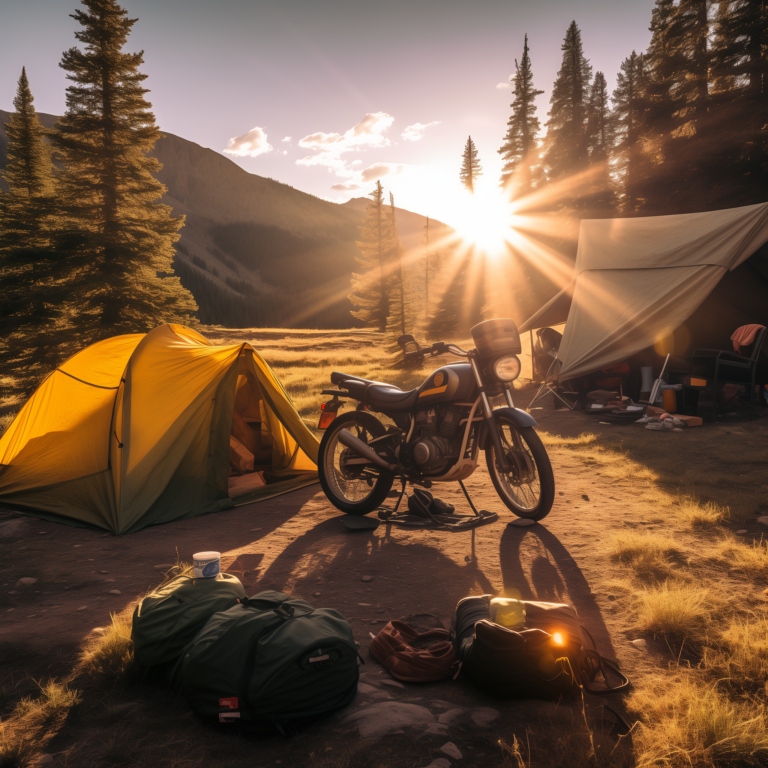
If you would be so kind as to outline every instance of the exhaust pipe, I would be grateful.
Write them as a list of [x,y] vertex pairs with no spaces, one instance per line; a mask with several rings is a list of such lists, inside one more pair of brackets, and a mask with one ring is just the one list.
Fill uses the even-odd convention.
[[353,435],[346,429],[342,429],[339,434],[339,439],[342,444],[355,451],[363,457],[367,459],[381,467],[390,471],[394,471],[397,469],[396,465],[389,464],[372,449],[358,438]]

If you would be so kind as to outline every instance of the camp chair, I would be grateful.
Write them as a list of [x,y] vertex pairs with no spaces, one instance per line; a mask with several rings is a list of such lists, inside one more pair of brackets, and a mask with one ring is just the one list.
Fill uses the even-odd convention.
[[[751,418],[754,419],[756,385],[765,386],[768,382],[768,363],[760,361],[760,355],[768,332],[768,328],[762,327],[756,334],[752,344],[743,348],[744,352],[749,352],[749,356],[728,350],[696,349],[690,361],[691,387],[701,389],[711,389],[713,396],[713,419],[717,420],[718,413],[717,394],[718,384],[740,384],[749,388]],[[695,379],[704,380],[704,385],[694,384]]]
[[[559,339],[553,336],[553,329],[545,328],[536,331],[538,342],[539,355],[551,357],[551,362],[538,391],[528,406],[529,410],[535,403],[548,392],[552,393],[554,397],[561,401],[569,410],[574,410],[576,403],[567,402],[557,390],[557,374],[562,362],[558,359],[559,351],[559,342],[562,336],[558,333]],[[552,345],[556,343],[557,347]]]

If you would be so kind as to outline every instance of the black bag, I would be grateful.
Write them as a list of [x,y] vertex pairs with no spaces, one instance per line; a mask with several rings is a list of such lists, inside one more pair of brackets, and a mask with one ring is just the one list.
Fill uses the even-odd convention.
[[[582,627],[573,608],[563,604],[521,601],[526,610],[525,629],[518,632],[491,622],[491,594],[461,599],[457,605],[451,628],[450,635],[462,666],[460,672],[485,692],[499,698],[535,698],[550,699],[577,692],[580,688],[594,694],[607,694],[626,690],[631,682],[619,671],[617,663],[604,658],[586,646]],[[607,672],[617,676],[621,682],[614,686],[609,685]],[[604,685],[594,683],[598,674],[602,674]]]

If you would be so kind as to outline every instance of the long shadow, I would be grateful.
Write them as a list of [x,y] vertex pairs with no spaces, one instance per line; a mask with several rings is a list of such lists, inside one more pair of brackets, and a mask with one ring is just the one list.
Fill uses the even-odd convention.
[[548,602],[568,602],[576,609],[582,623],[593,637],[600,653],[614,658],[613,644],[599,607],[586,579],[575,561],[557,537],[542,524],[529,528],[507,527],[501,538],[500,547],[500,560],[505,593],[509,595],[519,594],[520,599]]
[[[354,619],[376,619],[383,622],[411,613],[428,612],[449,620],[459,599],[479,591],[493,592],[494,588],[480,567],[472,543],[467,563],[459,564],[428,542],[421,541],[415,536],[404,539],[392,537],[392,525],[384,524],[374,531],[345,532],[338,517],[325,520],[304,533],[284,549],[261,576],[256,585],[258,590],[275,589],[300,595],[316,604],[322,603],[343,611],[351,609]],[[370,592],[368,599],[382,606],[377,612],[361,610],[355,600]],[[363,576],[373,577],[371,582],[362,581]],[[427,530],[418,535],[430,535]],[[321,595],[314,596],[315,588]]]

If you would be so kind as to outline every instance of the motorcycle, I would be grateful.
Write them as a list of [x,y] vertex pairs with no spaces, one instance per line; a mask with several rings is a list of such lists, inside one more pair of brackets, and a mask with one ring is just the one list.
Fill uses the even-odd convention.
[[[459,482],[474,512],[474,507],[462,482],[476,471],[480,449],[484,451],[489,474],[498,496],[511,511],[523,519],[542,520],[551,510],[555,493],[554,473],[545,448],[534,429],[536,421],[529,413],[514,406],[511,383],[519,376],[521,345],[518,329],[511,319],[496,319],[483,322],[470,329],[475,348],[466,351],[451,343],[437,342],[427,348],[420,347],[411,334],[398,339],[407,361],[414,362],[446,353],[465,358],[468,362],[451,363],[435,370],[418,388],[406,392],[392,385],[334,371],[330,381],[338,388],[321,392],[334,397],[322,405],[319,428],[325,430],[320,444],[318,462],[319,480],[328,499],[341,511],[353,515],[364,515],[380,507],[390,492],[396,477],[402,484],[401,499],[407,483],[428,488],[440,482]],[[357,400],[356,410],[336,414],[345,399]],[[507,405],[493,408],[490,399],[503,394]],[[382,414],[390,423],[386,424],[373,414]]]

